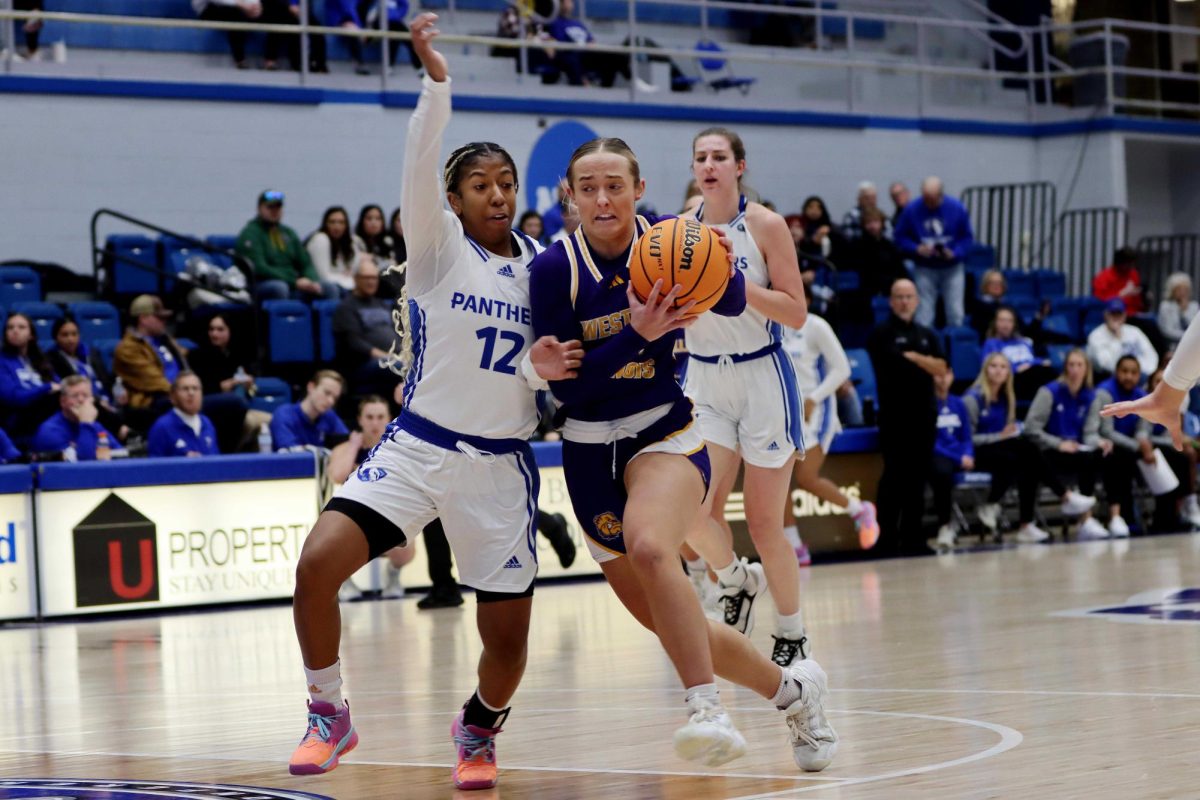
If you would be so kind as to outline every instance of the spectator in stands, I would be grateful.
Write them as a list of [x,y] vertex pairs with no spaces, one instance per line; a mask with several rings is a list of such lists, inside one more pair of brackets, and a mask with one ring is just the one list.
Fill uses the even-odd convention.
[[892,239],[892,224],[878,208],[877,201],[877,187],[870,180],[859,183],[856,206],[848,211],[842,222],[842,234],[849,241],[853,242],[862,236],[864,228],[864,214],[869,211],[878,211],[882,220],[882,236],[888,240]]
[[1132,316],[1143,312],[1145,308],[1140,274],[1136,266],[1137,258],[1136,251],[1128,247],[1121,247],[1114,253],[1113,264],[1100,271],[1094,278],[1092,284],[1094,297],[1104,301],[1122,299],[1127,314]]
[[320,228],[309,236],[304,245],[320,281],[335,283],[345,293],[353,289],[353,274],[359,255],[354,236],[351,232],[347,212],[343,207],[333,206],[324,212]]
[[[392,417],[387,400],[377,395],[367,395],[359,401],[357,416],[357,428],[349,434],[349,439],[333,448],[326,467],[326,474],[334,484],[342,484],[365,462],[370,452],[380,441]],[[410,539],[406,545],[392,548],[385,552],[386,562],[386,579],[381,595],[384,599],[401,598],[405,594],[400,579],[400,570],[413,560],[416,552],[415,540]],[[339,599],[348,600],[362,594],[349,578],[339,593]]]
[[129,315],[134,325],[128,329],[114,352],[113,367],[116,374],[122,381],[128,392],[128,406],[130,410],[147,412],[140,421],[146,424],[140,429],[145,431],[152,420],[168,409],[170,401],[169,395],[173,381],[186,366],[185,352],[168,332],[166,323],[172,314],[157,296],[145,294],[137,297],[130,303]]
[[889,194],[894,206],[893,214],[891,220],[893,230],[897,224],[902,213],[911,201],[911,192],[904,183],[897,181],[892,183],[889,189]]
[[54,413],[58,405],[59,380],[39,346],[35,336],[33,321],[23,313],[13,312],[6,319],[4,343],[0,350],[0,401],[5,417],[4,427],[20,445],[26,443],[42,422]]
[[[1079,539],[1106,538],[1109,531],[1091,515],[1095,504],[1094,489],[1102,457],[1112,450],[1112,442],[1100,439],[1100,405],[1093,390],[1091,366],[1083,349],[1072,349],[1066,358],[1062,375],[1056,380],[1039,389],[1025,419],[1025,433],[1038,447],[1040,476],[1043,483],[1062,499],[1062,514],[1068,517],[1080,516]],[[1061,478],[1072,475],[1076,477],[1078,490],[1069,490]]]
[[518,229],[527,236],[545,247],[546,243],[543,237],[544,233],[544,222],[542,217],[535,209],[528,209],[520,216],[518,224]]
[[[1139,416],[1131,415],[1119,419],[1106,416],[1100,420],[1100,438],[1113,444],[1112,450],[1103,460],[1103,469],[1105,492],[1110,511],[1109,533],[1115,538],[1129,537],[1130,529],[1121,512],[1130,512],[1133,507],[1132,487],[1137,471],[1136,464],[1139,459],[1153,466],[1156,462],[1155,449],[1150,439],[1151,424]],[[1116,401],[1131,401],[1145,396],[1146,392],[1140,388],[1141,372],[1138,361],[1132,354],[1118,358],[1114,375],[1096,386],[1096,398],[1101,407]]]
[[399,206],[393,212],[390,219],[389,229],[393,240],[393,255],[395,263],[403,263],[407,261],[407,250]]
[[1115,298],[1109,301],[1104,313],[1104,322],[1088,334],[1087,342],[1087,354],[1094,368],[1108,376],[1115,371],[1118,359],[1123,355],[1131,355],[1138,359],[1143,375],[1149,375],[1157,369],[1159,357],[1148,337],[1139,328],[1126,324],[1127,303]]
[[1001,501],[1014,482],[1019,490],[1019,524],[1015,540],[1024,543],[1035,543],[1049,540],[1049,534],[1037,527],[1034,521],[1039,482],[1037,469],[1032,467],[1037,461],[1037,449],[1029,438],[1021,436],[1016,419],[1016,398],[1011,365],[1001,353],[992,353],[984,357],[982,368],[974,384],[963,397],[971,428],[977,470],[991,474],[991,483],[986,501],[978,507],[978,517],[983,526],[997,536],[1000,532]]
[[[248,399],[254,396],[256,389],[254,370],[244,351],[232,346],[232,332],[228,320],[222,314],[213,314],[206,327],[207,339],[187,355],[188,365],[197,376],[205,393],[205,404],[211,407],[215,402],[231,406],[239,401],[245,406],[241,431],[237,440],[233,439],[231,434],[219,438],[218,443],[227,452],[237,452],[253,442],[262,425],[269,424],[271,416],[268,412],[248,407]],[[228,415],[235,416],[235,412],[227,411]],[[238,399],[231,401],[230,395]]]
[[0,463],[5,464],[13,464],[25,460],[25,456],[21,452],[15,445],[6,432],[0,427]]
[[[192,7],[199,18],[206,21],[248,23],[261,18],[263,11],[262,4],[254,0],[192,0]],[[231,54],[237,69],[248,69],[250,64],[246,57],[246,48],[247,32],[239,30],[227,30],[226,34],[229,43]]]
[[326,448],[329,436],[347,436],[349,431],[333,410],[344,389],[344,378],[333,370],[321,370],[316,373],[308,384],[305,398],[299,402],[278,407],[272,416],[270,427],[273,448],[276,452],[316,448]]
[[258,215],[248,223],[239,234],[237,248],[238,254],[248,259],[254,266],[257,296],[260,300],[285,299],[292,297],[338,297],[337,287],[334,283],[322,284],[307,251],[294,230],[282,224],[284,197],[283,192],[267,190],[258,197]]
[[[1151,430],[1151,441],[1164,456],[1180,483],[1177,493],[1179,500],[1177,514],[1182,526],[1173,528],[1173,530],[1200,530],[1200,501],[1196,496],[1197,476],[1197,464],[1200,459],[1200,442],[1185,433],[1182,452],[1175,449],[1170,435],[1162,425],[1154,424]],[[1151,393],[1162,380],[1164,368],[1160,365],[1160,369],[1149,377],[1146,392]],[[1170,524],[1162,525],[1156,504],[1155,530],[1165,530],[1172,529]]]
[[884,552],[917,552],[923,549],[922,519],[924,489],[929,472],[937,417],[933,379],[948,370],[939,338],[934,332],[914,322],[920,300],[912,280],[900,279],[892,285],[890,297],[891,316],[871,333],[867,346],[877,378],[879,397],[878,421],[883,468],[877,499]]
[[861,213],[861,232],[849,247],[850,257],[848,263],[840,265],[843,270],[857,271],[860,277],[860,290],[864,294],[869,308],[871,296],[888,296],[892,283],[896,280],[909,277],[902,255],[885,230],[886,218],[878,208],[866,208]]
[[369,204],[362,207],[354,231],[354,241],[356,249],[372,255],[381,268],[393,263],[397,263],[395,243],[389,231],[385,229],[385,220],[382,208],[374,204]]
[[[501,12],[497,25],[496,37],[515,40],[522,38],[522,26],[524,29],[524,39],[529,40],[543,39],[544,29],[539,19],[532,18],[528,12],[531,4],[509,2]],[[521,71],[520,51],[517,47],[495,46],[488,53],[493,57],[509,57],[515,59],[517,72]],[[525,16],[523,26],[521,17]],[[531,48],[530,53],[534,52]]]
[[973,470],[975,465],[971,426],[967,410],[962,399],[949,393],[954,379],[953,371],[949,370],[933,378],[937,406],[936,429],[929,483],[933,491],[934,509],[938,525],[936,547],[940,550],[951,550],[956,542],[957,528],[952,522],[952,495],[956,475],[960,472]]
[[[536,50],[530,50],[530,71],[540,71],[543,84],[554,84],[564,75],[570,85],[600,85],[606,87],[612,86],[616,75],[623,67],[622,61],[628,62],[628,58],[619,54],[603,53],[584,50],[565,50],[548,47],[543,53]],[[574,18],[574,0],[559,0],[559,14],[546,25],[545,39],[569,44],[584,45],[595,42],[591,32],[583,22]]]
[[65,316],[55,321],[52,331],[55,344],[46,354],[53,372],[60,377],[71,375],[83,375],[92,381],[93,393],[99,413],[99,421],[105,427],[116,432],[120,441],[124,442],[128,434],[128,427],[124,425],[118,408],[108,390],[98,375],[97,369],[93,363],[94,356],[80,338],[79,326],[71,316]]
[[901,251],[914,262],[914,277],[921,298],[917,323],[930,328],[934,323],[938,297],[942,299],[947,327],[962,326],[965,316],[964,307],[965,273],[963,261],[973,245],[974,239],[968,214],[958,199],[945,195],[942,181],[933,175],[922,181],[922,197],[909,203],[896,226],[895,239]]
[[[578,208],[574,202],[567,201],[563,203],[560,218],[560,225],[557,231],[550,238],[551,243],[565,239],[573,234],[578,228],[580,224],[580,220]],[[549,215],[544,217],[544,221],[548,221]]]
[[[405,20],[409,11],[409,0],[359,0],[358,12],[368,29],[379,30],[380,2],[386,3],[387,29],[392,32],[410,32]],[[388,40],[389,65],[395,67],[399,50],[402,45],[408,50],[410,63],[414,70],[421,70],[421,63],[412,47],[396,39]]]
[[1177,272],[1170,275],[1166,282],[1163,295],[1164,298],[1159,305],[1158,324],[1160,331],[1171,347],[1175,346],[1183,336],[1183,332],[1200,311],[1200,306],[1193,298],[1193,289],[1191,280],[1187,273]]
[[371,72],[364,62],[363,55],[362,41],[357,34],[363,27],[359,14],[358,5],[354,0],[325,0],[325,26],[346,30],[349,34],[341,37],[345,43],[354,63],[354,72],[359,75],[367,75]]
[[979,282],[979,288],[977,296],[971,299],[969,310],[972,320],[972,326],[982,337],[986,337],[998,308],[1005,304],[1007,292],[1007,282],[1001,270],[990,269],[983,273]]
[[544,235],[548,241],[553,242],[557,234],[561,232],[564,225],[564,211],[569,202],[566,196],[561,180],[556,190],[556,201],[543,213]]
[[339,370],[348,377],[353,394],[379,394],[390,398],[395,396],[402,378],[380,363],[394,350],[399,352],[399,342],[392,316],[394,301],[376,296],[381,282],[379,269],[368,256],[361,261],[355,276],[354,291],[341,301],[334,313],[332,324]]
[[[301,69],[302,59],[301,36],[294,34],[269,33],[266,37],[264,48],[264,69],[273,70],[278,68],[278,56],[281,46],[286,46],[289,60],[292,69],[297,71]],[[298,25],[300,13],[300,0],[261,0],[263,9],[262,22],[279,25]],[[309,60],[309,71],[316,73],[328,73],[326,54],[326,43],[323,35],[308,36]],[[310,3],[308,25],[319,27],[320,23],[315,15],[315,3]]]
[[1007,359],[1013,372],[1017,399],[1031,400],[1041,386],[1054,379],[1055,373],[1048,359],[1038,357],[1035,353],[1032,340],[1020,335],[1015,312],[1009,306],[1001,306],[997,311],[988,330],[982,351],[984,357],[997,352]]
[[59,394],[60,410],[40,425],[32,442],[31,450],[38,453],[63,452],[64,460],[73,461],[108,460],[113,452],[121,450],[117,437],[98,422],[98,411],[92,392],[92,383],[86,376],[72,375],[62,380],[62,390]]
[[152,457],[195,457],[220,454],[216,430],[211,421],[201,413],[204,395],[200,378],[193,372],[185,370],[180,372],[173,383],[170,395],[173,409],[159,417],[150,428],[148,439],[148,455]]
[[[19,24],[24,37],[25,49],[24,60],[35,61],[40,58],[40,34],[44,24],[42,20],[30,20]],[[12,6],[14,11],[44,11],[44,0],[14,0]],[[12,44],[15,49],[15,40]]]
[[[806,255],[815,256],[823,259],[836,258],[835,254],[844,242],[840,232],[832,222],[826,206],[822,198],[814,195],[805,199],[800,220],[800,239],[796,245],[801,256]],[[797,235],[793,227],[793,239]]]

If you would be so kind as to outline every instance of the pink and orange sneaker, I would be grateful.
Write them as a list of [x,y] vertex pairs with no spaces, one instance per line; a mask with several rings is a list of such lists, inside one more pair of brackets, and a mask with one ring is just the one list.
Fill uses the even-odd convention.
[[339,708],[327,702],[309,701],[308,730],[292,755],[289,765],[289,772],[294,775],[324,774],[338,767],[339,758],[354,749],[358,742],[358,737],[350,718],[348,702]]
[[794,548],[794,550],[799,567],[806,567],[812,565],[812,557],[805,543],[801,542],[799,546]]
[[877,512],[875,504],[870,501],[863,501],[861,511],[852,518],[858,532],[862,549],[867,550],[873,548],[878,541],[880,534],[880,530],[877,520]]
[[457,753],[457,761],[454,771],[454,782],[457,789],[464,790],[487,789],[497,786],[498,778],[494,737],[502,728],[483,728],[463,723],[464,712],[460,711],[453,722],[451,731]]

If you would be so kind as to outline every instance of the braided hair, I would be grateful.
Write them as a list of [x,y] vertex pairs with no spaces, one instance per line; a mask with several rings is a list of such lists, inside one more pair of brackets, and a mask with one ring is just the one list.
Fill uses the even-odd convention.
[[495,157],[504,160],[513,172],[514,183],[518,183],[518,169],[511,155],[500,145],[490,142],[471,142],[455,150],[448,159],[445,166],[443,175],[445,190],[461,196],[459,185],[464,169],[484,158]]

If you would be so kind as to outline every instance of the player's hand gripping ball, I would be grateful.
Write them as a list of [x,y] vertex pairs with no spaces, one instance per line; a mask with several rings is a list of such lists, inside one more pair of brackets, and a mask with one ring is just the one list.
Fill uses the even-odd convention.
[[679,309],[694,300],[696,304],[688,316],[695,316],[705,312],[721,299],[730,278],[730,266],[727,252],[714,231],[699,221],[675,218],[661,221],[650,228],[636,243],[630,263],[631,284],[639,299],[645,302],[657,280],[662,278],[663,296],[677,283],[683,288],[673,303]]

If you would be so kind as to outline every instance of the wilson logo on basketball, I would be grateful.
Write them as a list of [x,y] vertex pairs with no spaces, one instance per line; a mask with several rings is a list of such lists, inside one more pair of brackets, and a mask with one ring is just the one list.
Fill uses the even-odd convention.
[[154,523],[114,493],[110,493],[98,506],[76,525],[73,531],[74,546],[76,605],[80,607],[159,601],[156,527]]
[[677,269],[686,271],[691,269],[695,253],[695,246],[699,244],[703,238],[701,230],[701,224],[688,221],[685,225],[685,229],[683,237],[683,244]]

